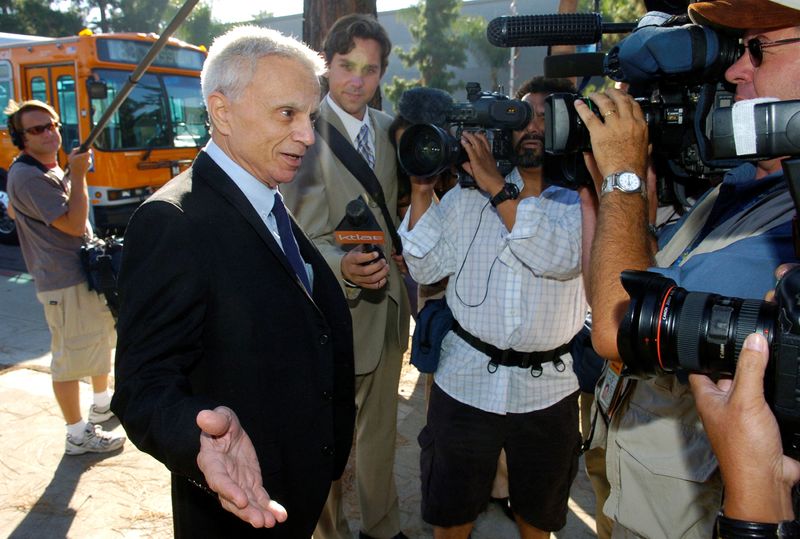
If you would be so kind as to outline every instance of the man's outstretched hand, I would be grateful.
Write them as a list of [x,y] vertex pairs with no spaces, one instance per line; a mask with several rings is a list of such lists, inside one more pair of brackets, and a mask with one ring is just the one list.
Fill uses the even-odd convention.
[[221,406],[213,410],[203,410],[198,414],[196,421],[201,430],[200,449],[197,459],[198,465],[209,487],[218,494],[222,507],[257,528],[274,526],[278,523],[286,521],[287,513],[284,507],[270,498],[263,486],[260,466],[255,449],[247,433],[243,430],[236,414],[229,408]]

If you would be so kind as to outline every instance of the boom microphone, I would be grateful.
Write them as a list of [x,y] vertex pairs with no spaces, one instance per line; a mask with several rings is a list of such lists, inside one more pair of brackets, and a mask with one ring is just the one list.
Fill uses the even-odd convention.
[[636,27],[636,23],[603,23],[601,15],[597,13],[570,13],[559,14],[504,16],[493,19],[487,26],[487,38],[490,43],[499,47],[513,47],[592,44],[598,42],[604,33],[628,33]]

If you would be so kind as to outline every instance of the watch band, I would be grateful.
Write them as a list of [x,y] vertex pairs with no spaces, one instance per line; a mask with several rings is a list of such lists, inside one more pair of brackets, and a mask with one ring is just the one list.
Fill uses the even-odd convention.
[[717,517],[716,526],[717,532],[719,539],[759,539],[774,538],[787,539],[789,538],[796,539],[800,538],[800,521],[796,520],[792,521],[785,521],[778,523],[767,523],[744,521],[729,518],[720,512]]
[[501,203],[507,200],[513,200],[518,198],[520,193],[519,188],[513,183],[507,182],[499,192],[490,198],[490,202],[493,207],[497,207]]
[[[642,197],[646,198],[646,189],[644,180],[639,176],[633,172],[629,171],[621,171],[609,175],[604,178],[600,192],[601,196],[616,191],[631,194],[640,193]],[[634,188],[627,187],[626,183],[632,181],[638,182],[638,187]]]

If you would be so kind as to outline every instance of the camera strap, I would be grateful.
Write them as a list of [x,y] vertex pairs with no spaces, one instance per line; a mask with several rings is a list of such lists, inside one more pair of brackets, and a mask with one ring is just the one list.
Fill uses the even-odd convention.
[[325,119],[318,117],[315,126],[316,130],[325,141],[339,160],[347,169],[361,184],[372,199],[376,201],[380,208],[393,243],[395,251],[398,255],[402,255],[402,243],[395,226],[393,218],[386,205],[385,196],[379,181],[374,172],[365,161],[363,157],[341,133]]

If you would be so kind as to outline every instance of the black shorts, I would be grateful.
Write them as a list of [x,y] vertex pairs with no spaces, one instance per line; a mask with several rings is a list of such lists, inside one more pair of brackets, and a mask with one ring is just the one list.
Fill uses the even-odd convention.
[[506,450],[508,466],[510,501],[513,511],[532,526],[545,531],[557,531],[565,526],[570,487],[576,475],[581,440],[578,425],[578,391],[547,408],[528,413],[502,415],[483,411],[455,400],[434,384],[431,392],[426,424],[418,438],[421,449],[422,515],[426,522],[435,526],[448,527],[473,522],[487,506],[501,448]]

